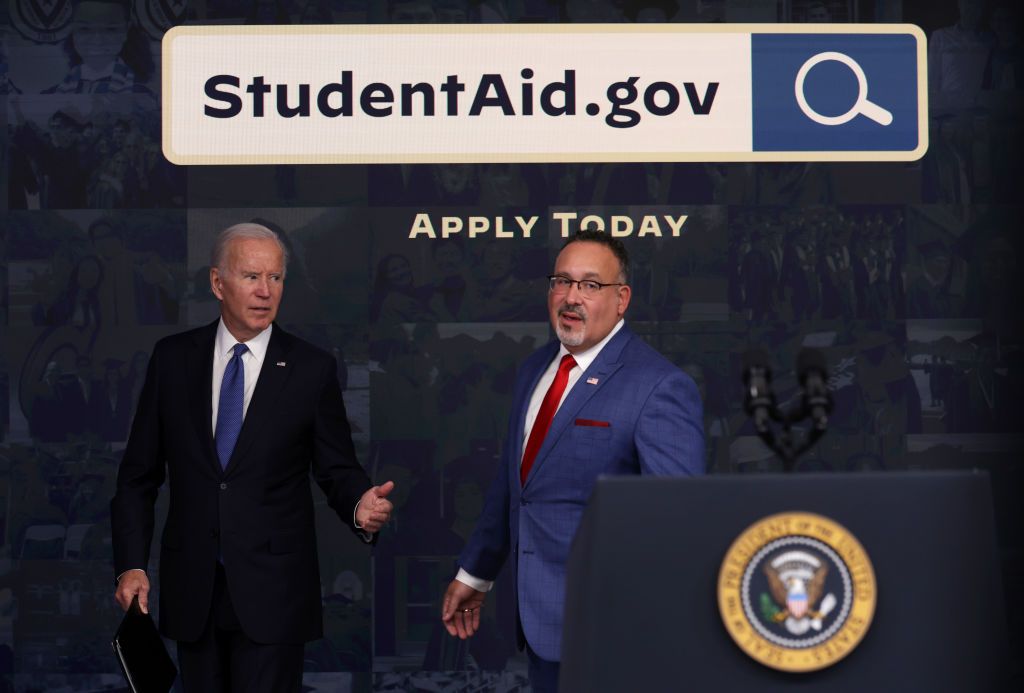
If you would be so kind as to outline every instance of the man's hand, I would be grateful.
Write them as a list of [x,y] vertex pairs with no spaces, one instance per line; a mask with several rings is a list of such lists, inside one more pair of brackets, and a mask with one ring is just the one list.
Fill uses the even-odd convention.
[[480,613],[486,594],[471,587],[457,580],[452,580],[445,594],[442,611],[442,620],[449,634],[460,638],[464,640],[474,635],[480,625]]
[[121,575],[118,581],[115,593],[115,599],[124,611],[128,610],[136,594],[138,595],[141,612],[148,614],[148,594],[150,590],[150,584],[145,572],[137,569],[127,571]]
[[389,520],[394,505],[385,498],[393,490],[395,485],[391,480],[384,484],[373,487],[363,494],[357,506],[355,517],[357,526],[366,531],[372,533],[378,532]]

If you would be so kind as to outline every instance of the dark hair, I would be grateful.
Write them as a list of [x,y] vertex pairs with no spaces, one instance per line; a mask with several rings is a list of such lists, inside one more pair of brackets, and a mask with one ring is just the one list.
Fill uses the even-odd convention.
[[369,314],[371,322],[375,322],[379,316],[386,295],[394,289],[388,276],[388,265],[395,260],[401,260],[412,270],[412,264],[405,255],[398,253],[392,253],[384,256],[377,263],[370,301]]
[[562,249],[575,242],[592,242],[600,244],[608,248],[618,260],[620,265],[620,273],[624,283],[629,284],[629,257],[625,246],[619,239],[615,238],[604,232],[589,230],[579,230],[563,244]]

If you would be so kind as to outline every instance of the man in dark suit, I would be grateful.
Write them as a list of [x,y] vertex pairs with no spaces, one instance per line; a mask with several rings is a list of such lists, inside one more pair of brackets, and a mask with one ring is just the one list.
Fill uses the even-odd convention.
[[177,641],[181,676],[187,691],[280,692],[301,690],[303,643],[322,636],[322,615],[310,472],[343,522],[369,541],[387,520],[393,506],[386,498],[394,484],[373,486],[356,459],[333,356],[287,333],[273,323],[281,299],[287,261],[285,246],[272,230],[257,224],[239,224],[222,231],[214,247],[210,272],[211,287],[222,307],[217,323],[162,339],[154,349],[120,469],[111,509],[117,602],[127,610],[136,594],[143,610],[148,611],[149,580],[146,573],[154,524],[154,501],[166,475],[171,501],[160,547],[160,623],[162,634]]
[[695,382],[624,326],[623,317],[629,304],[628,257],[621,242],[601,232],[580,232],[563,246],[549,280],[548,309],[557,339],[529,357],[518,373],[502,461],[475,530],[459,557],[460,570],[444,596],[442,619],[449,633],[464,639],[477,632],[484,598],[509,553],[514,557],[519,644],[527,649],[531,684],[536,692],[557,690],[568,552],[594,483],[601,474],[697,475],[704,472],[703,408]]

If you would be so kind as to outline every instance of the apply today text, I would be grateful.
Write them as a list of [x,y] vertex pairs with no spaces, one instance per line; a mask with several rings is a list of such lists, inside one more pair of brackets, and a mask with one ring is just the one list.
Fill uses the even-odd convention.
[[[450,238],[464,233],[471,239],[492,234],[494,238],[529,238],[541,216],[515,216],[507,222],[504,216],[458,216],[436,215],[423,212],[416,213],[407,238]],[[652,214],[635,217],[627,215],[611,215],[606,218],[600,215],[588,214],[581,217],[578,212],[551,212],[551,223],[556,224],[562,238],[567,238],[577,230],[594,230],[608,233],[614,237],[643,236],[662,237],[679,237],[688,215]]]

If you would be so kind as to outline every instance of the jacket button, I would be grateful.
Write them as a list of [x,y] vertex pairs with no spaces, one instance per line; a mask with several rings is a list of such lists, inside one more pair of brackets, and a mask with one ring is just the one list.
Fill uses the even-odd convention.
[[210,532],[210,537],[215,539],[219,537],[219,531],[216,529],[211,529]]
[[222,482],[219,487],[221,491],[222,490],[226,490],[228,487],[227,483],[224,483]]

